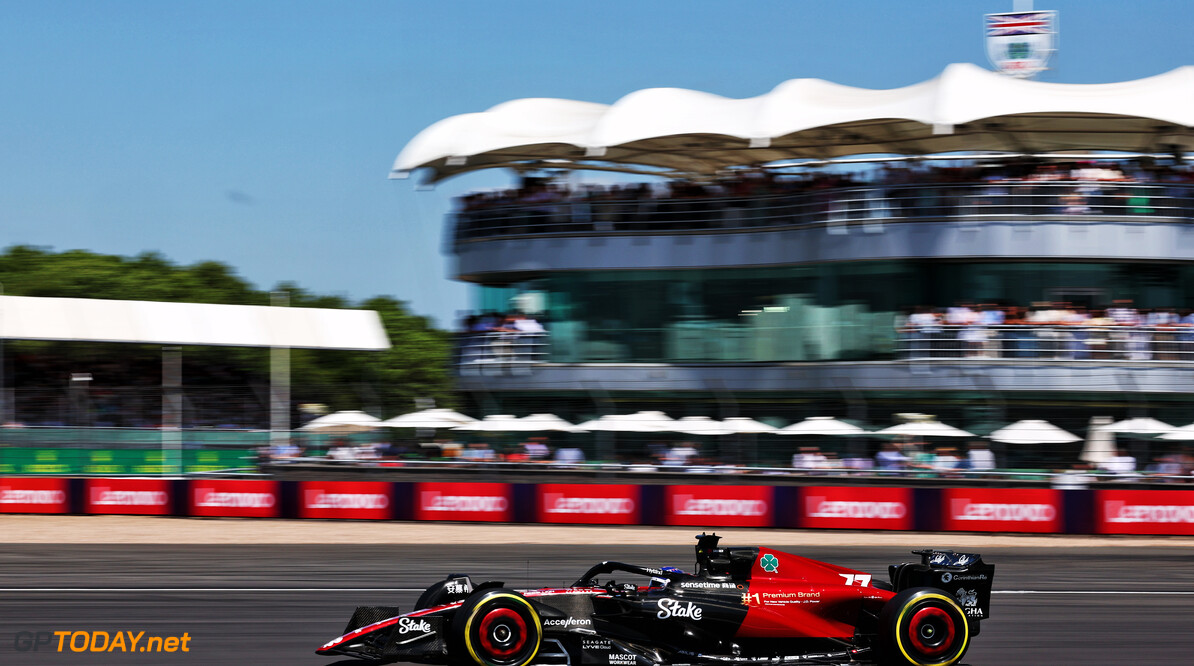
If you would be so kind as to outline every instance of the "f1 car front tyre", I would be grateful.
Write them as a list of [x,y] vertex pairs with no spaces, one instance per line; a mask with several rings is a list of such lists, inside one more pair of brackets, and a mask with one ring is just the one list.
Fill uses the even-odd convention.
[[960,661],[967,649],[970,635],[968,623],[961,607],[947,592],[934,588],[912,588],[899,593],[884,606],[879,617],[880,652],[884,663],[892,665],[933,666],[949,666]]
[[480,666],[525,666],[534,660],[542,641],[542,622],[537,612],[528,600],[513,590],[499,588],[480,591],[468,598],[457,612],[452,623],[452,640],[453,663]]

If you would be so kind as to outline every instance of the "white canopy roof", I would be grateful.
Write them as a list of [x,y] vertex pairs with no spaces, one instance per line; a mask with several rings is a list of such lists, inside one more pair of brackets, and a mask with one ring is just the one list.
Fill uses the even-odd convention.
[[0,296],[0,339],[63,340],[189,345],[245,346],[380,350],[388,349],[390,344],[377,312],[368,310],[351,310],[117,300]]
[[939,76],[919,84],[888,90],[854,88],[816,79],[790,79],[758,98],[734,99],[687,89],[659,88],[636,91],[609,105],[561,99],[521,99],[502,103],[486,111],[453,116],[433,124],[413,138],[396,158],[391,177],[404,177],[417,168],[431,168],[431,182],[469,171],[500,166],[563,168],[659,169],[673,174],[714,172],[722,168],[796,158],[823,159],[847,155],[878,154],[924,155],[963,150],[1026,152],[1036,153],[1064,150],[1168,151],[1173,146],[1194,149],[1194,65],[1135,81],[1099,84],[1062,84],[1016,79],[965,63],[949,65]]

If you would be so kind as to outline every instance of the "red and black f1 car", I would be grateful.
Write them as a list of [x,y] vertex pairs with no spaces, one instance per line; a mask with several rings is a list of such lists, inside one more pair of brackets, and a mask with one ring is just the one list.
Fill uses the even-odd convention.
[[[870,574],[761,547],[718,547],[719,536],[698,535],[696,573],[605,561],[592,567],[570,587],[515,591],[498,582],[473,583],[467,575],[452,575],[424,590],[413,611],[404,614],[394,607],[358,607],[342,635],[319,648],[317,654],[352,657],[375,664],[407,662],[461,666],[595,665],[616,666],[882,663],[941,666],[958,664],[988,613],[994,567],[975,555],[933,550],[913,551],[922,561],[890,566],[890,582],[875,580]],[[618,572],[650,579],[639,584],[597,579]]]

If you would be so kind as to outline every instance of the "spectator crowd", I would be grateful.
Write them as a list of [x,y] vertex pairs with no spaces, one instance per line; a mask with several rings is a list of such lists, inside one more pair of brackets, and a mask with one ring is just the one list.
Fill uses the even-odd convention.
[[[751,474],[806,476],[871,476],[992,480],[1026,474],[1051,476],[1056,483],[1083,484],[1092,481],[1132,481],[1148,477],[1161,482],[1194,481],[1194,456],[1188,446],[1177,443],[1158,449],[1142,461],[1121,447],[1095,465],[1061,458],[1052,463],[1033,465],[1032,469],[1005,460],[1006,451],[998,457],[984,439],[975,439],[963,445],[933,443],[917,437],[897,437],[863,447],[803,445],[796,447],[787,469],[765,464],[747,465],[737,452],[683,438],[670,441],[654,441],[636,450],[622,450],[613,466],[610,461],[591,461],[582,447],[570,439],[558,441],[546,436],[533,436],[515,440],[506,438],[501,442],[476,441],[462,442],[447,436],[425,443],[354,443],[344,439],[332,444],[325,458],[343,463],[396,467],[426,463],[449,464],[455,467],[488,467],[508,470],[507,464],[529,464],[533,468],[564,470],[584,469],[587,462],[596,462],[601,470],[612,471],[700,474]],[[272,458],[319,457],[325,453],[304,450],[292,444],[285,455]]]
[[1118,299],[1108,308],[1093,309],[1062,302],[1038,302],[1026,307],[960,302],[949,308],[917,307],[897,322],[900,355],[904,358],[1024,358],[1128,360],[1137,361],[1159,360],[1166,361],[1194,360],[1194,311],[1171,308],[1139,309],[1128,299]]
[[462,324],[462,336],[457,347],[457,364],[492,363],[526,363],[546,360],[547,330],[539,321],[529,314],[517,312],[507,314],[486,312],[467,316]]
[[[738,169],[703,181],[687,180],[623,184],[570,183],[545,177],[524,177],[520,187],[468,194],[458,201],[457,236],[461,238],[518,233],[671,229],[698,229],[707,227],[794,224],[857,217],[921,217],[963,214],[1159,215],[1194,218],[1194,171],[1182,164],[1163,164],[1153,159],[1059,162],[1022,159],[1013,161],[944,166],[928,162],[902,161],[854,173],[810,169],[797,173],[757,168]],[[863,191],[837,196],[834,191],[860,187]]]

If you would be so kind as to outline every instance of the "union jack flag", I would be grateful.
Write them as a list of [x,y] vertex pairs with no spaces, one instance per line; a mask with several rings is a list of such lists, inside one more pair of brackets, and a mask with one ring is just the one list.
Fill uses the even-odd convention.
[[1034,13],[1004,14],[995,14],[987,15],[987,36],[991,37],[1036,34],[1050,34],[1054,32],[1052,25],[1052,12],[1032,12]]

